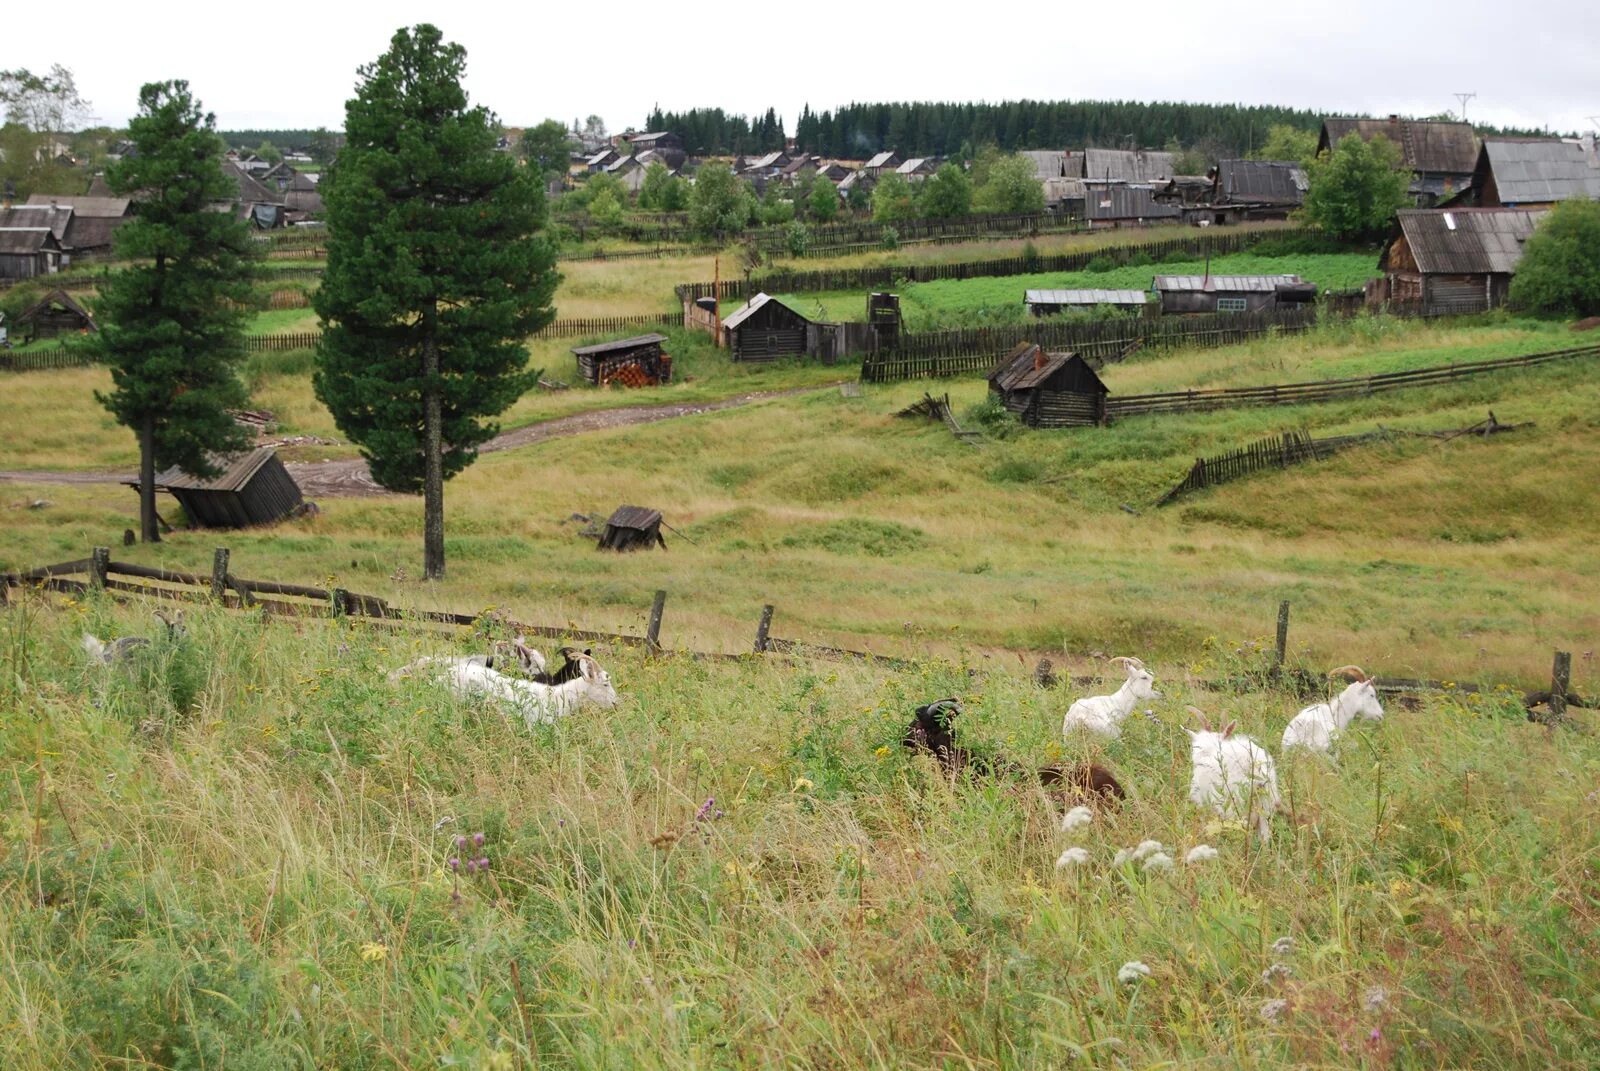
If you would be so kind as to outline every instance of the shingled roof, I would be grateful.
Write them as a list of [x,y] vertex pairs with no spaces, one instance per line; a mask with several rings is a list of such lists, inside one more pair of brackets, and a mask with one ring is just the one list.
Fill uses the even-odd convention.
[[[1397,213],[1398,225],[1419,271],[1428,274],[1513,274],[1522,257],[1526,240],[1532,234],[1545,211],[1508,208],[1479,208],[1475,209],[1404,209]],[[1380,268],[1388,268],[1391,243],[1380,261]]]

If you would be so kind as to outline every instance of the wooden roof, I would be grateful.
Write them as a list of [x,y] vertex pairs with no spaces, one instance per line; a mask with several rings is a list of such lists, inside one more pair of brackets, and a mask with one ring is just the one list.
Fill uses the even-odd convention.
[[1297,275],[1281,275],[1231,276],[1225,275],[1197,276],[1188,275],[1184,276],[1154,276],[1152,289],[1159,291],[1191,291],[1214,292],[1274,292],[1281,286],[1298,285],[1304,281]]
[[625,339],[573,348],[571,352],[580,356],[595,355],[630,350],[667,341],[666,335],[651,333]]
[[229,456],[212,456],[208,459],[221,470],[215,478],[207,479],[191,476],[175,466],[156,475],[154,482],[157,490],[192,490],[226,492],[240,491],[275,455],[275,448],[268,446]]
[[1600,156],[1591,143],[1558,139],[1488,138],[1483,142],[1477,170],[1492,173],[1499,201],[1506,205],[1550,203],[1577,198],[1600,199]]
[[78,218],[121,218],[128,215],[131,199],[126,197],[94,197],[35,193],[30,196],[27,204],[33,206],[53,204],[70,207]]
[[17,317],[18,324],[31,321],[54,306],[58,306],[82,318],[89,331],[97,331],[98,327],[90,313],[78,302],[63,290],[55,288]]
[[1400,148],[1404,165],[1412,171],[1464,175],[1472,173],[1477,157],[1478,147],[1473,128],[1467,122],[1419,120],[1391,116],[1383,119],[1348,118],[1338,117],[1324,119],[1318,150],[1333,149],[1347,134],[1355,133],[1368,142],[1380,134]]
[[756,295],[745,305],[722,320],[724,330],[736,329],[756,312],[769,303],[775,303],[802,320],[807,318],[763,292]]
[[[1547,212],[1512,208],[1424,209],[1402,210],[1397,213],[1398,226],[1420,271],[1429,274],[1513,274],[1522,257],[1525,242]],[[1391,244],[1380,261],[1380,268],[1387,268]]]
[[1171,152],[1158,151],[1087,148],[1080,154],[1067,154],[1066,174],[1071,177],[1082,177],[1087,179],[1131,183],[1150,182],[1171,177],[1175,171],[1175,157]]
[[607,527],[629,529],[645,532],[653,531],[661,524],[663,517],[661,511],[645,507],[625,505],[618,507],[606,522]]
[[1289,161],[1240,160],[1221,160],[1218,164],[1218,190],[1222,197],[1233,202],[1268,204],[1299,205],[1303,200],[1309,185],[1301,164]]
[[22,255],[35,254],[47,250],[60,250],[60,244],[49,227],[0,227],[0,254]]
[[1149,300],[1146,292],[1138,290],[1094,289],[1034,289],[1025,291],[1025,305],[1057,305],[1092,306],[1101,304],[1118,305],[1145,305]]
[[1079,356],[1072,352],[1054,353],[1043,352],[1039,345],[1029,342],[1021,342],[997,364],[988,377],[988,381],[1003,392],[1027,390],[1040,386],[1062,369],[1074,364],[1081,366],[1077,371],[1080,376],[1087,376],[1103,392],[1107,390],[1099,378]]

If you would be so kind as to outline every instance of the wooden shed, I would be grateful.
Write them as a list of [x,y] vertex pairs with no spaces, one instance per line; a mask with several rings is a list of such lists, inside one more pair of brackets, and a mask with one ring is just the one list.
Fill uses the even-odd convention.
[[807,353],[807,339],[811,321],[765,293],[758,293],[745,305],[721,321],[733,361],[764,361],[786,356],[798,356]]
[[99,329],[87,310],[63,290],[57,289],[48,293],[38,302],[17,316],[16,321],[20,336],[25,336],[25,341],[81,332],[92,332]]
[[1379,262],[1392,301],[1420,303],[1427,312],[1469,312],[1504,304],[1512,278],[1523,255],[1524,245],[1546,212],[1511,208],[1479,208],[1475,209],[1410,209],[1397,212],[1397,227]]
[[[214,478],[204,479],[188,475],[175,467],[155,476],[155,489],[173,494],[195,526],[211,528],[238,528],[274,522],[288,516],[304,502],[301,490],[270,446],[211,460],[221,470]],[[138,488],[136,479],[127,485]]]
[[671,358],[662,352],[661,345],[667,340],[665,335],[653,333],[615,341],[574,348],[580,373],[587,382],[596,385],[608,385],[614,382],[626,386],[647,386],[669,383],[671,376]]
[[1025,304],[1032,316],[1039,317],[1075,310],[1080,311],[1106,306],[1129,312],[1144,312],[1148,304],[1148,293],[1137,290],[1090,289],[1025,290]]
[[1155,276],[1152,288],[1159,294],[1162,314],[1188,313],[1259,312],[1275,309],[1281,304],[1300,304],[1315,293],[1298,275],[1206,276]]
[[1087,362],[1074,353],[1047,353],[1037,344],[1022,341],[988,375],[989,391],[999,396],[1003,406],[1032,426],[1040,426],[1040,415],[1046,408],[1051,411],[1053,427],[1076,422],[1091,425],[1101,423],[1108,389]]
[[616,510],[607,521],[603,532],[598,541],[597,548],[621,551],[647,549],[658,545],[665,550],[666,544],[660,530],[664,518],[659,510],[623,504]]
[[58,272],[61,263],[62,245],[48,226],[35,227],[0,227],[0,279],[27,279]]

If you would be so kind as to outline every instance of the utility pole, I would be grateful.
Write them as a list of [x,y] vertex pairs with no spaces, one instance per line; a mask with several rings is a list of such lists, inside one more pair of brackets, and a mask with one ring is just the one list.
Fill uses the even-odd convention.
[[1452,94],[1460,101],[1462,122],[1466,122],[1466,108],[1468,101],[1476,97],[1476,92],[1459,92]]

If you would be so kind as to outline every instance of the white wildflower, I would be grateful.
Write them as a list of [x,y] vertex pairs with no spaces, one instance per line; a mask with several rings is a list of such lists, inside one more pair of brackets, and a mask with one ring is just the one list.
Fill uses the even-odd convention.
[[1259,1011],[1260,1018],[1267,1022],[1276,1022],[1287,1009],[1288,1001],[1280,998],[1267,1001],[1262,1004]]
[[1072,808],[1067,812],[1063,820],[1061,828],[1063,832],[1068,832],[1090,824],[1093,820],[1094,815],[1090,808],[1080,805]]
[[1083,847],[1073,847],[1065,850],[1058,858],[1054,867],[1059,870],[1089,863],[1089,852]]
[[1121,866],[1129,860],[1132,854],[1131,850],[1127,849],[1119,849],[1115,854],[1113,858],[1113,867]]
[[1366,990],[1364,997],[1364,1005],[1367,1011],[1372,1012],[1379,1010],[1386,1004],[1390,994],[1383,985],[1374,985]]
[[1187,865],[1194,865],[1218,858],[1218,851],[1209,845],[1201,844],[1192,848],[1186,853],[1184,860]]
[[1286,935],[1275,940],[1271,946],[1271,950],[1277,957],[1286,957],[1292,955],[1295,950],[1295,941],[1293,937]]
[[1121,966],[1117,975],[1118,981],[1123,984],[1133,984],[1150,975],[1150,968],[1141,961],[1129,961]]
[[1147,840],[1142,841],[1132,850],[1130,858],[1136,861],[1140,861],[1153,854],[1164,851],[1164,845],[1159,840]]
[[1279,962],[1271,965],[1262,975],[1263,983],[1270,984],[1278,980],[1293,977],[1293,968],[1287,964]]
[[1174,862],[1173,858],[1165,852],[1157,852],[1149,856],[1144,862],[1142,869],[1146,872],[1164,871],[1172,869]]

